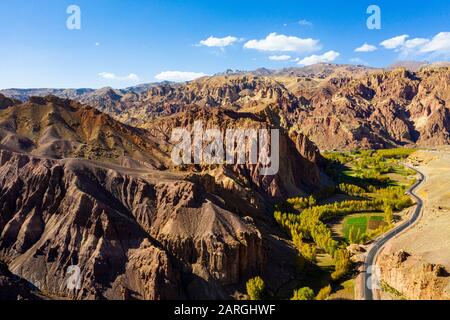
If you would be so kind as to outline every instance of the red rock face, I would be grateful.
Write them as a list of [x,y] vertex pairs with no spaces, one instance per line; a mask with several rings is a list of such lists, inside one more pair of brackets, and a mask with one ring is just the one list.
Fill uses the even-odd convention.
[[450,143],[449,136],[449,84],[450,70],[446,68],[439,68],[412,73],[403,69],[399,69],[389,72],[376,73],[346,82],[337,82],[333,79],[329,80],[324,89],[318,89],[311,100],[310,107],[306,110],[301,111],[290,117],[295,125],[322,149],[342,149],[390,147],[408,144],[412,145],[427,146],[441,145]]
[[[1,190],[0,205],[2,209],[0,246],[1,258],[7,262],[13,272],[27,279],[34,279],[40,282],[42,290],[57,295],[67,295],[65,272],[70,265],[79,265],[83,275],[82,288],[77,294],[78,298],[104,298],[120,299],[123,292],[133,292],[134,298],[153,299],[177,299],[193,293],[185,290],[179,274],[186,272],[221,285],[236,285],[259,270],[263,261],[261,250],[261,236],[255,226],[244,222],[239,216],[219,207],[198,184],[184,181],[171,181],[154,183],[131,174],[107,169],[85,160],[46,160],[1,150],[0,186]],[[217,291],[219,296],[226,297],[226,292]],[[201,297],[204,292],[193,291]]]
[[[449,143],[449,67],[435,65],[413,68],[414,72],[401,68],[390,71],[386,71],[360,67],[321,64],[305,68],[295,68],[278,71],[260,70],[253,72],[240,72],[203,78],[184,84],[165,83],[149,85],[147,90],[141,87],[131,90],[113,90],[109,88],[97,90],[60,91],[52,90],[43,91],[70,97],[96,108],[127,124],[146,127],[152,119],[172,115],[190,106],[226,109],[243,112],[257,113],[270,108],[281,114],[285,121],[281,124],[288,130],[294,127],[304,134],[322,149],[342,149],[391,147],[405,145],[433,146]],[[14,91],[5,91],[13,96],[21,97],[28,92]]]
[[383,281],[393,287],[400,292],[403,298],[414,300],[448,300],[450,297],[446,288],[447,284],[446,279],[448,276],[444,266],[427,263],[419,258],[410,255],[403,251],[387,254],[385,253],[380,261],[381,276]]
[[[286,132],[281,134],[280,148],[283,155],[278,175],[267,177],[260,176],[257,166],[247,164],[232,166],[203,166],[180,169],[171,164],[167,132],[178,125],[189,125],[194,119],[204,119],[208,125],[218,124],[221,128],[243,125],[249,128],[267,128],[275,126],[266,114],[241,114],[231,111],[192,110],[149,123],[148,130],[134,128],[120,123],[94,109],[70,101],[49,97],[32,99],[28,103],[8,108],[0,113],[0,248],[0,260],[5,261],[12,272],[27,280],[39,283],[39,288],[50,295],[86,299],[106,298],[111,299],[226,299],[243,288],[249,277],[268,273],[268,285],[277,285],[278,278],[269,275],[279,271],[266,263],[268,254],[273,248],[273,233],[278,232],[271,222],[272,205],[287,195],[302,194],[321,186],[318,149],[301,133],[290,139]],[[67,273],[69,266],[79,266],[82,275],[80,291],[67,290]],[[294,261],[289,243],[280,243],[277,249],[287,260]]]

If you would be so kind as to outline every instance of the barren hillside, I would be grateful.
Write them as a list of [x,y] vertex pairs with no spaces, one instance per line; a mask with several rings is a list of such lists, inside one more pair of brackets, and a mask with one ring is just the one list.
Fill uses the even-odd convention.
[[408,299],[450,299],[450,277],[448,273],[450,269],[450,234],[448,230],[450,223],[450,169],[448,165],[450,161],[450,148],[446,147],[430,151],[418,151],[409,159],[413,164],[418,165],[427,176],[427,180],[418,193],[425,201],[425,209],[423,217],[415,227],[389,243],[379,260],[382,270],[382,279]]

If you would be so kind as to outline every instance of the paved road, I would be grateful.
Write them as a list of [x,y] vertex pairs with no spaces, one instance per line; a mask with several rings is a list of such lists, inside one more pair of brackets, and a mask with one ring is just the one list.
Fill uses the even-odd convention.
[[413,167],[407,166],[418,173],[419,177],[417,181],[407,192],[415,201],[417,205],[413,214],[408,221],[397,227],[393,229],[387,233],[376,239],[372,247],[368,253],[365,261],[362,273],[363,289],[363,300],[374,300],[374,292],[369,286],[371,279],[374,275],[370,271],[370,266],[376,265],[374,264],[378,254],[388,241],[392,239],[397,235],[403,232],[417,222],[421,216],[423,208],[423,200],[416,195],[415,192],[420,185],[425,181],[425,175]]

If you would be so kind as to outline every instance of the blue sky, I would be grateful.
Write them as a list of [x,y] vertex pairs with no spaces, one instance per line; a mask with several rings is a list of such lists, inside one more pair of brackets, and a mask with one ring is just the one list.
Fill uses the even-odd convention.
[[[171,80],[192,78],[204,74],[212,74],[229,69],[252,70],[260,67],[273,68],[293,67],[321,61],[340,63],[359,63],[374,66],[386,66],[397,60],[422,60],[441,61],[450,59],[450,1],[432,0],[427,1],[415,0],[370,0],[265,1],[226,0],[202,1],[149,0],[143,1],[105,0],[0,0],[0,38],[3,42],[0,51],[0,88],[67,87],[123,87],[166,79]],[[81,30],[70,30],[66,27],[67,7],[73,3],[81,8]],[[377,4],[381,9],[382,30],[368,30],[366,23],[369,16],[366,11],[370,4]]]

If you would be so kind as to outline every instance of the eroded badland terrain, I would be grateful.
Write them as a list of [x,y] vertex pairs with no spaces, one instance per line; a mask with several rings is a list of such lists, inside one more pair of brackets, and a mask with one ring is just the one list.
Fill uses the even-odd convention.
[[[408,252],[408,258],[393,266],[388,257],[381,262],[386,282],[409,298],[444,298],[448,291],[446,274],[450,271],[449,158],[448,149],[428,149],[450,144],[450,68],[430,65],[414,73],[405,69],[381,70],[360,67],[322,64],[304,68],[277,71],[231,72],[180,84],[160,83],[119,90],[110,88],[71,90],[2,90],[0,97],[0,296],[13,299],[67,298],[86,299],[248,299],[248,280],[260,276],[265,282],[265,296],[284,299],[307,296],[306,291],[294,291],[308,286],[323,298],[352,298],[351,282],[354,276],[355,250],[392,226],[398,213],[413,205],[403,194],[415,177],[400,164],[407,157],[429,176],[420,193],[426,201],[425,214],[420,224],[391,243],[386,253]],[[206,128],[218,128],[223,132],[232,128],[276,129],[280,131],[280,168],[275,176],[260,176],[258,164],[189,165],[177,166],[171,161],[173,128],[192,128],[195,121],[201,121]],[[79,290],[67,290],[67,268],[77,266],[82,272]],[[355,151],[392,148],[395,152]],[[362,225],[360,215],[373,215]],[[426,149],[413,154],[401,150]],[[422,278],[402,279],[413,273]]]

